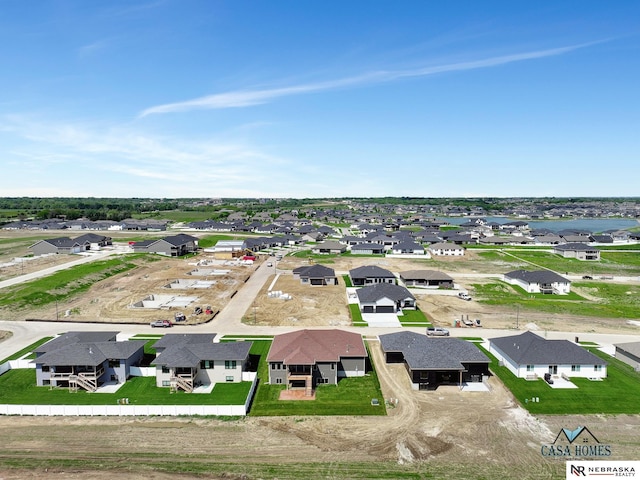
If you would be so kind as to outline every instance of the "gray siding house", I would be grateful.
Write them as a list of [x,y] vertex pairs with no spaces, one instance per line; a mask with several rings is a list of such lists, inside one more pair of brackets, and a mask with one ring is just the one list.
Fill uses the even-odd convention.
[[298,277],[302,284],[314,285],[315,286],[337,285],[338,281],[334,269],[321,265],[314,265],[312,266],[307,266],[299,267],[293,270],[294,277]]
[[336,329],[332,330],[309,330],[305,329],[275,336],[267,357],[267,361],[269,365],[269,384],[285,384],[288,389],[296,388],[304,389],[306,395],[312,395],[315,388],[318,384],[337,384],[340,377],[365,376],[368,356],[361,335]]
[[472,343],[460,339],[448,337],[434,338],[412,332],[402,332],[380,335],[380,343],[387,363],[403,363],[411,380],[412,388],[416,390],[434,390],[441,385],[456,385],[461,386],[465,383],[482,382],[484,378],[490,375],[489,370],[490,359]]
[[629,342],[631,343],[615,344],[615,357],[625,363],[626,363],[632,367],[637,371],[640,371],[640,342]]
[[361,312],[366,313],[396,313],[403,309],[416,309],[416,298],[410,293],[408,289],[402,286],[391,284],[382,283],[361,288],[356,290]]
[[220,382],[229,382],[236,383],[242,381],[242,372],[246,370],[249,359],[249,352],[253,342],[240,342],[214,343],[215,334],[166,334],[154,344],[157,354],[156,358],[152,363],[156,368],[156,387],[170,387],[173,391],[182,390],[191,394],[198,386],[210,387]]
[[363,266],[352,269],[348,272],[353,286],[363,286],[381,283],[396,284],[396,277],[392,272],[377,266]]
[[401,279],[407,287],[435,288],[452,289],[454,286],[454,279],[445,273],[433,270],[411,270],[409,271],[401,272],[399,275]]
[[49,254],[71,254],[80,253],[83,249],[80,243],[68,237],[58,237],[39,241],[29,247],[29,249],[33,251],[34,256]]
[[594,247],[589,246],[583,243],[565,243],[567,244],[554,245],[553,252],[567,258],[575,258],[584,261],[600,261],[600,250]]
[[145,341],[116,341],[117,332],[68,332],[42,345],[35,350],[36,358],[31,362],[36,364],[36,385],[41,386],[60,387],[72,390],[82,389],[93,392],[106,383],[124,383],[130,375],[131,366],[139,366],[143,358]]
[[136,242],[132,245],[134,252],[149,253],[154,253],[162,255],[176,257],[197,251],[198,245],[198,238],[185,234],[179,234],[156,240],[148,240]]

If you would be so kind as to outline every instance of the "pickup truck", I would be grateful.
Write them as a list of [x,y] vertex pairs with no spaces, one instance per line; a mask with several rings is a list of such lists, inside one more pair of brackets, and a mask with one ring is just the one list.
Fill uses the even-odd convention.
[[172,323],[168,320],[156,320],[150,323],[151,328],[152,327],[156,327],[167,328],[172,327]]
[[426,332],[427,336],[449,336],[450,334],[449,330],[446,329],[441,327],[428,327]]
[[460,292],[459,294],[458,292],[458,297],[466,301],[471,301],[472,299],[472,297],[466,293],[464,292]]

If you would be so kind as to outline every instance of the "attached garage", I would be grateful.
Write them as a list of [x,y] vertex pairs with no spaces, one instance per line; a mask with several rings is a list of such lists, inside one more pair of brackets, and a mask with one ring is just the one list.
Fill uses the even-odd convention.
[[393,306],[384,306],[380,305],[382,306],[377,306],[375,312],[378,313],[395,313],[395,307]]

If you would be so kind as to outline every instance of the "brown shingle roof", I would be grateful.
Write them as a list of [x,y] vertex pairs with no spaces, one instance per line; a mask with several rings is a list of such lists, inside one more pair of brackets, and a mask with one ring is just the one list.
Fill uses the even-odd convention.
[[267,362],[282,362],[286,364],[312,365],[318,362],[338,362],[341,357],[363,357],[367,355],[361,335],[340,330],[304,330],[278,335],[274,339],[267,358]]

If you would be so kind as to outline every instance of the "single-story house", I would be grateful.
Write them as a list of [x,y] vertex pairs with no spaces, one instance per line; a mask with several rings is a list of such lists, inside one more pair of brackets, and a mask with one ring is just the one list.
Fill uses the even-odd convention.
[[356,290],[361,312],[366,313],[395,313],[403,309],[416,309],[416,300],[406,287],[393,284],[382,283],[363,287]]
[[490,352],[519,378],[536,379],[548,373],[553,376],[579,377],[600,379],[607,377],[607,362],[578,345],[567,340],[548,340],[528,331],[518,335],[490,339]]
[[571,281],[564,277],[550,270],[540,270],[534,271],[517,270],[504,274],[504,281],[513,285],[519,286],[529,293],[561,294],[566,294],[570,293]]
[[404,241],[399,243],[398,243],[391,247],[391,253],[398,255],[406,254],[417,255],[425,255],[425,250],[423,246],[415,242],[411,241]]
[[412,332],[404,331],[402,332],[380,335],[380,344],[387,363],[403,363],[410,377],[413,389],[418,390],[434,390],[440,385],[456,385],[461,386],[465,383],[482,382],[483,378],[490,375],[489,370],[490,359],[474,344],[457,338],[447,337],[435,338]]
[[349,271],[349,275],[353,286],[362,286],[383,283],[396,284],[396,277],[392,272],[377,266],[360,266]]
[[41,240],[27,248],[33,251],[34,256],[49,254],[71,254],[80,253],[83,249],[82,245],[76,241],[68,237],[60,237],[56,238]]
[[302,284],[317,285],[337,285],[338,281],[334,269],[321,265],[317,264],[315,265],[298,267],[293,270],[293,275],[298,277]]
[[[246,250],[245,240],[220,240],[213,246],[212,251],[215,258],[220,259],[230,259],[239,257],[243,255]],[[209,249],[205,249],[205,251],[210,251]]]
[[553,253],[558,254],[566,258],[574,258],[585,261],[600,261],[600,250],[594,247],[589,246],[583,243],[567,243],[563,244],[555,245],[553,249]]
[[346,245],[343,244],[336,241],[325,241],[312,247],[312,252],[316,254],[338,254],[346,252]]
[[410,287],[437,288],[450,289],[454,287],[454,279],[445,273],[433,270],[411,270],[399,273],[400,279],[404,282],[405,286]]
[[367,368],[368,355],[360,334],[335,329],[327,330],[309,330],[305,329],[275,336],[266,359],[269,366],[269,384],[285,384],[289,388],[304,388],[307,395],[312,395],[314,388],[319,384],[337,384],[339,378],[348,377],[364,376]]
[[198,238],[185,234],[177,234],[179,235],[169,236],[155,240],[148,240],[136,242],[132,245],[134,252],[149,253],[156,253],[162,255],[176,257],[197,251],[198,245]]
[[452,242],[438,242],[440,243],[431,244],[428,248],[429,253],[434,256],[464,256],[465,248]]
[[246,370],[249,359],[249,352],[253,342],[236,342],[214,343],[215,334],[166,334],[154,344],[157,354],[156,358],[152,363],[156,368],[156,386],[161,387],[170,387],[173,391],[181,390],[192,392],[198,385],[210,385],[221,382],[232,383],[242,382],[242,372]]
[[83,250],[99,250],[104,247],[112,245],[112,238],[107,236],[92,233],[88,233],[77,237],[74,239],[77,243],[81,245]]
[[103,331],[101,332],[69,332],[55,338],[35,349],[36,358],[32,361],[36,366],[36,384],[40,386],[61,387],[76,390],[80,388],[94,393],[99,387],[108,382],[123,383],[129,378],[131,367],[140,365],[143,358],[145,341],[116,341],[117,332]]
[[385,254],[385,248],[383,245],[375,243],[358,243],[360,244],[355,244],[351,246],[350,250],[352,254],[356,255],[356,254],[360,255],[365,254],[363,255]]
[[635,369],[636,371],[640,371],[640,342],[630,342],[628,343],[618,344],[614,345],[615,347],[615,358],[616,358],[629,365]]

